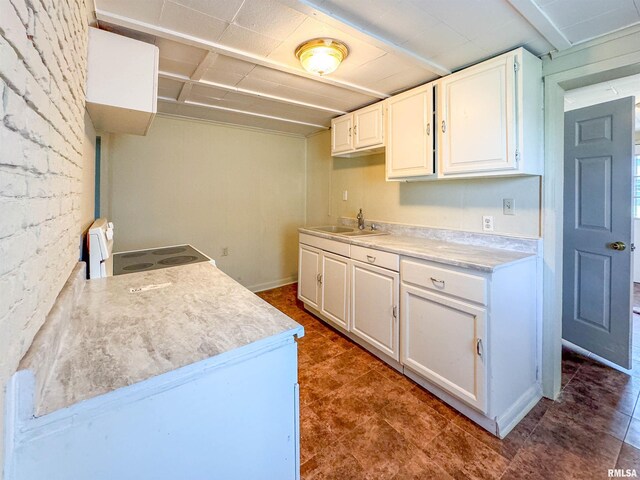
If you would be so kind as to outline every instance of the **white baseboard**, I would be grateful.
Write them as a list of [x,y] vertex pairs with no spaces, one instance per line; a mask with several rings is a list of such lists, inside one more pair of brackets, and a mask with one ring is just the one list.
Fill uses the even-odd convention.
[[268,282],[247,287],[251,292],[255,293],[292,284],[297,282],[297,276],[293,276],[277,280],[272,282]]
[[531,410],[539,401],[542,397],[541,386],[536,384],[531,386],[505,413],[497,419],[497,436],[502,439],[507,436],[511,431]]

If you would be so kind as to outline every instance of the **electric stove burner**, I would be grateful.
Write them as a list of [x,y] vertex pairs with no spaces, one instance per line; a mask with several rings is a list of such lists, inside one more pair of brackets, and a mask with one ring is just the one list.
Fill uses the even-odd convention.
[[156,250],[151,253],[154,255],[173,255],[187,251],[185,247],[168,247],[170,248],[165,248]]
[[123,267],[122,269],[128,271],[136,271],[148,269],[148,268],[153,266],[153,264],[151,263],[140,263],[138,264],[128,265]]
[[175,257],[170,257],[159,261],[160,264],[170,266],[181,265],[192,262],[198,258],[194,256],[177,256]]
[[210,259],[189,245],[181,245],[162,248],[158,248],[129,252],[117,253],[113,254],[113,274],[116,275],[149,271],[163,268],[176,267],[196,263],[209,261]]
[[134,252],[130,253],[122,254],[122,258],[135,258],[140,257],[145,255],[145,252]]

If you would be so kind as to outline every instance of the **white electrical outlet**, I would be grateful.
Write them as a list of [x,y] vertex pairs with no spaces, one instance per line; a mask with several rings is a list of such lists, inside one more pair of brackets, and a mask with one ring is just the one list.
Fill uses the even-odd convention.
[[483,231],[487,231],[489,232],[494,231],[494,220],[493,216],[483,216],[482,219],[483,224],[482,227]]
[[342,199],[343,201],[347,201],[348,199],[348,191],[346,190],[344,190],[342,195]]
[[507,198],[503,199],[503,214],[506,215],[515,215],[515,206],[514,199],[510,198]]

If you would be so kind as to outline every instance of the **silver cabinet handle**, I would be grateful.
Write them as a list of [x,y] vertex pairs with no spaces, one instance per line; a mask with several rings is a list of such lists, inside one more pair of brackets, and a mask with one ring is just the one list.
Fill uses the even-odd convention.
[[358,136],[357,135],[357,126],[356,124],[353,128],[353,131],[354,135]]
[[434,285],[436,284],[440,284],[442,287],[443,289],[445,286],[445,282],[444,280],[440,280],[433,277],[430,277],[430,279]]
[[482,341],[480,338],[478,338],[476,344],[476,349],[477,355],[481,357],[483,356]]
[[430,134],[430,123],[427,124],[426,133],[428,137]]
[[445,120],[442,120],[442,133],[445,133],[446,131],[446,125]]
[[318,273],[320,274],[317,274],[317,282],[320,284],[322,284],[322,274]]
[[398,310],[397,306],[393,306],[392,314],[395,319],[397,319],[398,311]]
[[352,128],[350,127],[348,131],[348,136],[351,137]]
[[376,257],[369,255],[365,256],[367,257],[367,261],[370,263],[374,263],[376,259]]

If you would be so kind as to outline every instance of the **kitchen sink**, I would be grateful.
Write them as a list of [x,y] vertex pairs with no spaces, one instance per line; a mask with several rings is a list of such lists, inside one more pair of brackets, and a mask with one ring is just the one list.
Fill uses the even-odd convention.
[[354,229],[349,227],[335,226],[323,226],[319,227],[313,227],[309,229],[313,230],[330,233],[341,233],[339,234],[353,233]]
[[376,230],[361,230],[348,227],[338,226],[322,226],[320,227],[310,227],[310,230],[321,231],[319,232],[333,233],[341,236],[354,237],[364,236],[379,235],[384,235],[388,233],[382,231]]

